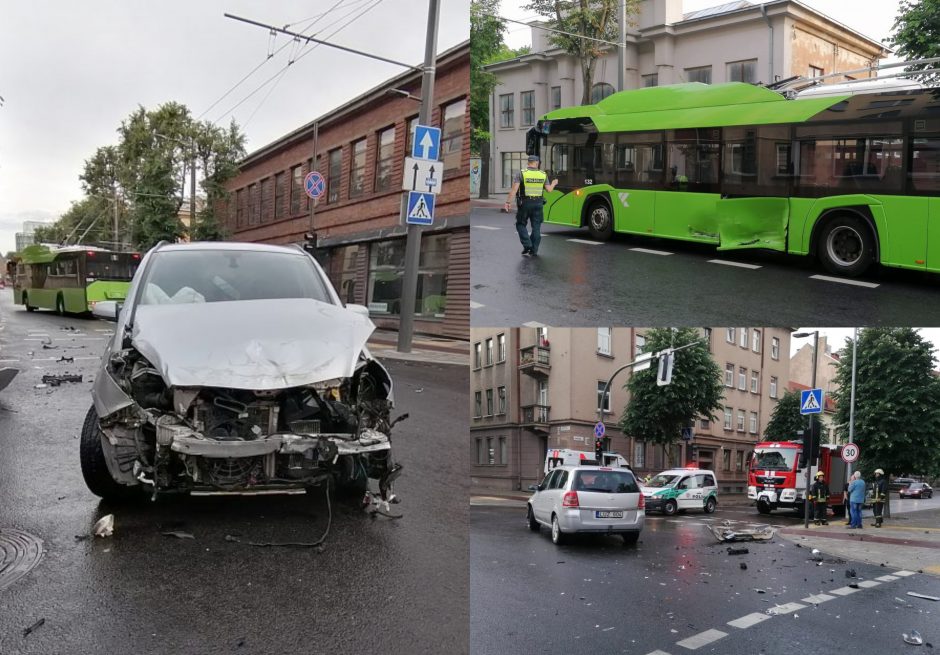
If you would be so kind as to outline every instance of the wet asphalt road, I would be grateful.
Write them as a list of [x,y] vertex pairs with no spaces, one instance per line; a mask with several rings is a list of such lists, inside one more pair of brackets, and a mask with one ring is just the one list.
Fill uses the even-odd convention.
[[[609,243],[593,242],[587,230],[544,224],[539,258],[522,257],[513,216],[495,209],[473,208],[471,216],[471,324],[478,326],[537,324],[552,326],[643,325],[670,325],[674,326],[749,323],[781,325],[825,324],[835,326],[917,325],[940,326],[940,275],[878,268],[860,280],[876,288],[815,279],[810,276],[827,274],[814,260],[761,251],[718,252],[712,247],[683,242],[617,235]],[[750,265],[759,268],[744,268],[726,263]]]
[[[108,507],[85,488],[78,463],[79,428],[90,403],[89,389],[109,323],[13,308],[8,289],[0,301],[0,359],[19,359],[22,372],[0,396],[0,525],[27,531],[45,540],[46,557],[25,577],[0,593],[0,653],[417,653],[468,653],[467,463],[464,442],[454,436],[466,433],[467,370],[461,367],[389,362],[396,389],[397,410],[412,416],[394,429],[395,456],[406,467],[396,486],[404,519],[370,519],[349,505],[334,506],[333,524],[324,552],[295,548],[261,548],[225,541],[226,534],[257,541],[313,541],[323,532],[328,514],[320,496],[204,497],[131,507]],[[81,372],[86,382],[51,389],[34,389],[44,372]],[[116,531],[112,539],[76,541],[75,535],[87,534],[96,519],[113,511]],[[180,540],[160,535],[161,529],[192,532],[195,540]],[[42,351],[39,333],[48,333],[57,349]],[[46,623],[25,638],[22,630],[42,617]],[[72,365],[50,361],[64,355],[77,357]],[[67,325],[78,327],[80,334],[60,330]]]
[[[740,525],[759,520],[753,508],[720,509],[710,517],[695,513],[668,518],[650,513],[638,547],[624,547],[619,537],[587,536],[562,547],[553,546],[547,528],[535,535],[524,525],[524,508],[470,507],[471,649],[476,655],[561,652],[574,654],[621,653],[637,654],[718,653],[722,655],[828,655],[840,651],[860,655],[922,651],[902,642],[901,634],[916,628],[926,641],[940,647],[940,610],[936,603],[904,596],[908,590],[940,596],[940,579],[916,574],[823,600],[806,598],[892,573],[896,570],[827,558],[821,567],[809,560],[811,553],[778,536],[771,542],[746,544],[749,554],[733,556],[706,531],[704,518],[735,521]],[[776,512],[770,519],[776,525],[796,525],[797,518]],[[782,605],[779,615],[768,617],[767,610]],[[859,579],[846,578],[846,569],[854,569]],[[736,627],[727,623],[743,619]]]

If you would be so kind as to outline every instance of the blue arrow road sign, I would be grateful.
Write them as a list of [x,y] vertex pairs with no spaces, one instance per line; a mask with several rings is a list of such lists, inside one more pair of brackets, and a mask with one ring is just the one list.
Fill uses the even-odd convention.
[[320,197],[324,194],[326,186],[322,174],[316,171],[312,171],[304,178],[304,186],[306,194],[311,198],[316,199]]
[[603,438],[605,433],[605,426],[603,422],[598,422],[594,428],[594,434],[596,438]]
[[801,415],[814,414],[818,414],[822,412],[823,398],[823,391],[821,388],[801,390],[800,407],[800,411]]
[[433,223],[434,210],[434,200],[435,196],[431,193],[426,193],[415,191],[409,191],[406,223],[410,224],[425,225],[430,225]]
[[416,125],[413,142],[412,153],[413,158],[429,160],[438,160],[440,147],[441,133],[440,128],[421,125]]

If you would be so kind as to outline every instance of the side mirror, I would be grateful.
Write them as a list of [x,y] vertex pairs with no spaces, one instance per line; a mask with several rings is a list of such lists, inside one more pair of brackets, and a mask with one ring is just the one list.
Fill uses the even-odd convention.
[[366,306],[358,304],[353,304],[351,303],[346,305],[346,308],[366,318],[370,318],[370,314],[369,310]]
[[92,315],[100,319],[112,322],[117,322],[122,305],[115,301],[100,301],[95,304],[92,309]]
[[529,491],[536,491],[538,490],[538,486],[536,485],[529,485],[528,488]]

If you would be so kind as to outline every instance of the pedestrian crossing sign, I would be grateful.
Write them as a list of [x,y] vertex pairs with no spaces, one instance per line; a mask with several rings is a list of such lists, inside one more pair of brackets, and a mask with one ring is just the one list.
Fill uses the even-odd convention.
[[432,225],[434,214],[434,194],[415,191],[409,191],[406,220],[407,224],[428,225]]
[[821,388],[815,389],[807,389],[801,391],[800,404],[800,411],[801,415],[814,414],[822,413],[823,393]]

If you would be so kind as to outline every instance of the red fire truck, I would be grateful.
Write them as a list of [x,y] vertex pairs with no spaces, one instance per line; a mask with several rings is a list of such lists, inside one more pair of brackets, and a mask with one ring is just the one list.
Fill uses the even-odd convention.
[[[748,461],[748,498],[755,501],[758,511],[763,515],[777,509],[794,509],[801,517],[804,510],[804,500],[806,485],[806,462],[802,454],[803,442],[798,441],[758,442]],[[846,465],[841,459],[841,445],[820,445],[818,466],[811,463],[811,480],[819,470],[824,473],[830,492],[828,504],[836,514],[844,513],[842,492],[846,479]]]

